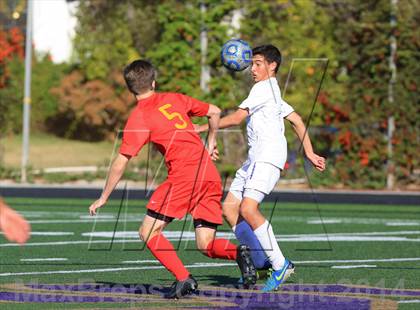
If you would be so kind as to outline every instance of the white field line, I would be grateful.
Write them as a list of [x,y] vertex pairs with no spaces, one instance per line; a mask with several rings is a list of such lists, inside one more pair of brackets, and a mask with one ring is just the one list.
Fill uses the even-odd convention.
[[[50,271],[30,272],[8,273],[0,273],[0,277],[31,275],[61,274],[78,273],[85,273],[108,272],[137,270],[139,270],[165,269],[163,266],[142,266],[140,267],[133,267],[111,268],[92,269],[70,270],[60,270]],[[420,258],[393,258],[389,259],[382,259],[360,260],[336,260],[314,261],[295,261],[296,264],[313,263],[325,263],[358,262],[390,262],[413,261],[420,261]],[[196,263],[192,265],[186,265],[187,268],[199,268],[220,267],[237,266],[237,263]]]
[[[30,225],[31,224],[61,224],[88,223],[92,224],[96,221],[92,218],[90,219],[69,220],[64,219],[52,220],[29,220]],[[116,220],[114,219],[102,218],[104,219],[97,219],[96,222],[107,223],[115,223]],[[134,222],[141,223],[143,219],[144,218],[140,217],[138,218],[130,218],[130,220],[125,220],[123,221],[127,223],[130,222]]]
[[[112,242],[109,240],[105,240],[85,241],[77,240],[75,241],[67,241],[45,242],[40,242],[26,243],[23,247],[34,246],[42,246],[61,245],[67,245],[88,244],[101,244],[108,243]],[[114,240],[113,243],[130,243],[139,242],[140,244],[140,240]],[[5,244],[0,244],[0,247],[22,247],[22,245],[17,244],[13,243],[7,243]]]
[[31,236],[65,236],[74,235],[74,232],[51,232],[47,231],[49,232],[31,232]]
[[420,300],[414,299],[416,300],[403,300],[397,302],[399,303],[409,304],[414,303],[420,303]]
[[[112,219],[116,220],[116,216],[114,215],[110,215],[112,214],[107,215],[101,214],[103,215],[96,215],[96,217],[94,217],[98,220],[99,219]],[[80,215],[79,218],[82,219],[95,219],[90,215]]]
[[388,222],[384,224],[387,226],[420,226],[420,223],[416,222]]
[[374,265],[342,265],[338,266],[331,266],[332,269],[347,269],[364,268],[375,268],[378,266]]
[[396,242],[420,242],[420,238],[393,237],[385,237],[377,236],[379,237],[363,236],[336,236],[324,235],[326,236],[313,237],[307,236],[309,237],[302,237],[280,238],[275,238],[279,241],[284,242],[322,242],[326,241],[337,242]]
[[[88,215],[88,212],[66,211],[22,211],[18,212],[20,213],[27,218],[33,218],[31,217],[37,218],[41,217],[42,218],[49,218],[53,219],[57,217],[70,218],[68,217],[75,218],[79,218],[79,217],[84,215]],[[56,210],[60,208],[66,207],[67,206],[62,206],[56,205],[58,206],[51,205],[50,208]],[[107,215],[116,216],[111,213],[107,212],[109,213],[102,213],[101,216],[103,215]]]
[[[74,235],[74,232],[39,232],[33,231],[29,234],[31,234],[31,236],[67,236]],[[5,234],[2,232],[0,232],[0,234]]]
[[127,264],[133,264],[150,263],[160,263],[159,261],[155,260],[134,260],[132,261],[122,261],[122,263]]
[[[82,233],[83,237],[110,238],[119,238],[138,239],[138,231],[119,231],[115,232],[111,231],[98,231],[96,232],[90,232]],[[386,232],[373,232],[351,233],[332,233],[328,234],[328,237],[343,237],[362,236],[366,236],[407,235],[420,235],[420,231],[390,231]],[[168,238],[173,238],[183,236],[181,237],[189,239],[195,237],[195,233],[190,231],[184,231],[183,233],[180,231],[164,231],[164,235]],[[277,240],[288,238],[307,238],[322,237],[326,237],[326,234],[291,234],[287,235],[276,235]],[[217,236],[220,237],[230,239],[235,239],[235,235],[230,232],[217,232]]]
[[[350,217],[323,217],[321,220],[319,217],[309,216],[311,217],[303,216],[285,216],[276,215],[271,219],[275,222],[288,222],[292,221],[301,222],[305,222],[309,224],[335,224],[339,223],[348,224],[383,224],[391,226],[420,225],[420,220],[392,218],[372,218]],[[74,218],[89,218],[87,207],[86,205],[86,212],[76,211],[34,211],[32,210],[20,211],[27,219],[36,218],[45,218],[58,221],[57,217],[64,217],[60,220],[64,220],[69,217]],[[104,212],[96,216],[98,219],[103,218],[111,219],[116,217],[116,212]],[[130,212],[130,216],[137,216],[141,218],[144,216],[144,212],[139,212],[138,208],[132,207],[132,211],[136,212]],[[58,206],[51,206],[52,209],[57,210]]]
[[69,259],[65,258],[34,258],[30,259],[20,259],[21,262],[32,262],[49,261],[66,261]]
[[352,260],[318,260],[304,261],[293,261],[294,263],[299,264],[303,264],[324,263],[363,263],[384,262],[405,262],[420,261],[420,257],[416,257],[418,258],[399,258],[379,259],[372,259]]
[[[111,268],[93,269],[71,270],[57,270],[53,271],[31,272],[5,273],[0,273],[1,278],[2,277],[12,276],[33,275],[61,274],[85,273],[109,272],[121,271],[142,270],[163,269],[166,267],[160,266],[143,266],[141,267],[131,267]],[[200,268],[219,267],[234,266],[238,265],[235,263],[216,263],[212,265],[206,264],[200,264],[186,265],[185,268]]]
[[[339,242],[397,242],[420,242],[420,238],[395,237],[393,236],[360,236],[352,234],[346,235],[331,234],[327,235],[317,235],[305,234],[303,235],[290,235],[276,236],[277,241],[284,242],[322,242],[326,241]],[[64,241],[42,242],[36,242],[28,243],[24,246],[39,246],[62,245],[91,244],[110,244],[111,242],[110,238],[115,237],[112,243],[122,243],[141,242],[137,236],[137,232],[114,232],[107,232],[85,233],[81,234],[86,237],[103,237],[109,239],[101,240],[84,240]],[[179,241],[182,234],[182,241],[191,241],[195,240],[195,236],[194,232],[168,231],[163,234],[171,241]],[[234,239],[234,234],[222,232],[217,234],[217,236],[229,239]],[[0,247],[10,247],[21,246],[13,243],[6,243],[4,244],[0,244]]]
[[[360,218],[324,218],[320,219],[320,218],[315,219],[315,218],[305,220],[307,224],[321,225],[324,224],[362,224],[366,225],[377,224],[382,224],[386,226],[420,226],[420,221],[412,220],[413,219],[408,220],[400,219],[382,219]],[[278,221],[276,218],[274,221]]]
[[307,224],[333,224],[342,223],[342,220],[338,219],[327,219],[323,220],[318,219],[314,220],[309,220],[308,219]]
[[[393,219],[357,218],[349,218],[325,217],[321,219],[317,217],[278,216],[275,216],[269,221],[274,222],[297,222],[317,225],[326,224],[357,224],[368,225],[375,224],[389,226],[420,226],[420,220],[404,219]],[[22,214],[27,218],[31,224],[66,223],[92,223],[96,220],[98,222],[113,222],[117,219],[114,213],[105,213],[92,217],[85,213],[71,212],[51,212],[39,211],[39,215],[36,211],[22,212]],[[129,219],[120,219],[121,222],[142,222],[144,213],[130,213]],[[65,218],[54,218],[54,216],[61,217]],[[67,220],[68,217],[72,218]]]

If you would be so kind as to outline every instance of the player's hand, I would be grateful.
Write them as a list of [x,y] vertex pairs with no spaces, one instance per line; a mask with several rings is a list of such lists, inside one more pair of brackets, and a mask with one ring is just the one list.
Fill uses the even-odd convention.
[[219,159],[219,153],[217,147],[217,145],[215,141],[210,141],[208,144],[208,151],[210,156],[213,161],[215,161]]
[[307,157],[311,162],[316,169],[320,171],[324,171],[326,167],[326,162],[325,158],[318,155],[314,153],[313,154],[307,155]]
[[207,149],[210,155],[210,158],[214,161],[218,160],[219,158],[219,151],[217,149],[217,144],[215,139],[213,138],[209,138],[208,145]]
[[0,207],[0,229],[3,230],[5,236],[9,241],[18,243],[23,244],[29,239],[31,228],[29,223],[18,213],[0,201],[1,206]]
[[99,207],[100,208],[106,204],[106,200],[100,198],[93,203],[91,205],[89,208],[89,212],[91,216],[96,215],[96,211]]
[[213,161],[215,161],[219,159],[219,153],[217,148],[218,147],[214,148],[212,154],[211,152],[210,156]]

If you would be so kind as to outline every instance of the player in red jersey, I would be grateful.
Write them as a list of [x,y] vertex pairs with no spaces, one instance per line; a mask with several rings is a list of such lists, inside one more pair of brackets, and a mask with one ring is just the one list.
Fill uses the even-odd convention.
[[[219,258],[237,261],[247,285],[255,283],[256,273],[248,248],[241,245],[237,247],[228,240],[215,237],[216,229],[222,222],[222,210],[221,206],[222,190],[221,179],[212,160],[218,158],[216,146],[216,133],[220,116],[220,109],[215,106],[178,93],[155,93],[155,69],[148,61],[138,60],[125,67],[124,76],[128,88],[135,96],[138,101],[136,108],[132,111],[125,126],[122,143],[118,156],[113,162],[101,197],[89,207],[90,215],[96,214],[96,209],[102,207],[120,179],[131,157],[136,156],[142,147],[149,142],[153,143],[164,156],[169,176],[155,191],[147,206],[147,212],[139,231],[140,236],[154,256],[177,278],[166,297],[177,298],[196,291],[197,283],[178,257],[174,248],[161,232],[175,218],[182,219],[188,212],[193,216],[197,247],[203,254],[213,258]],[[207,116],[209,120],[208,152],[204,147],[190,120],[191,116]]]

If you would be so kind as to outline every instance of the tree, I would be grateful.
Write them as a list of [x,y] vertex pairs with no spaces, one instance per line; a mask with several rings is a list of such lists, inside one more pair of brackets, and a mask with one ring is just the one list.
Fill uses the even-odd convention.
[[0,29],[0,132],[4,133],[9,123],[8,117],[11,105],[11,103],[8,98],[5,88],[9,86],[12,81],[10,74],[10,69],[8,65],[15,57],[21,60],[23,59],[24,51],[24,39],[22,34],[19,28],[12,28],[8,31],[4,31]]
[[128,115],[128,111],[132,108],[134,104],[132,95],[126,90],[117,93],[116,89],[123,89],[124,85],[123,79],[120,73],[116,72],[112,75],[113,81],[112,85],[100,80],[96,80],[86,81],[82,73],[77,70],[73,70],[70,74],[64,77],[59,87],[52,89],[52,93],[56,95],[60,98],[60,103],[56,115],[49,120],[48,124],[51,131],[58,135],[63,137],[90,141],[98,141],[106,139],[114,139],[118,129],[123,129],[121,128]]
[[[87,1],[81,2],[76,15],[79,19],[75,40],[75,59],[77,63],[73,71],[78,76],[77,83],[73,83],[72,77],[63,81],[59,89],[55,92],[66,107],[61,106],[59,120],[66,114],[66,122],[69,132],[67,136],[72,137],[78,127],[77,137],[91,139],[93,134],[97,138],[109,136],[103,132],[104,128],[90,125],[91,118],[78,116],[81,112],[65,94],[71,93],[80,95],[79,91],[90,87],[91,82],[110,87],[113,93],[108,94],[114,98],[119,97],[123,89],[115,83],[115,72],[120,72],[126,64],[138,57],[150,59],[159,71],[158,81],[159,91],[177,91],[215,103],[222,107],[236,105],[244,91],[235,85],[234,79],[238,77],[221,67],[219,56],[220,47],[227,38],[228,23],[223,23],[224,19],[228,19],[236,5],[236,1],[230,0],[221,4],[217,1],[204,1],[208,8],[207,13],[203,16],[200,10],[200,2],[163,1],[158,3],[150,1]],[[208,28],[209,46],[208,63],[211,67],[213,78],[210,82],[210,91],[207,95],[200,90],[200,46],[199,35],[202,27]],[[101,113],[98,117],[104,117],[102,124],[108,123],[106,113]],[[84,96],[92,96],[92,91],[83,91]],[[82,102],[88,102],[89,98],[78,98]],[[114,133],[115,128],[104,126]],[[121,124],[122,118],[112,124]],[[100,107],[101,102],[93,100]]]
[[[386,136],[387,126],[387,119],[391,114],[396,117],[396,130],[393,143],[395,150],[394,157],[397,164],[396,172],[400,183],[412,175],[414,167],[418,162],[416,154],[419,145],[418,136],[418,99],[416,79],[414,72],[419,71],[418,52],[419,41],[418,36],[419,19],[415,13],[419,8],[418,3],[407,1],[399,1],[398,22],[396,33],[398,43],[397,62],[399,77],[397,81],[395,95],[398,99],[392,106],[388,100],[388,85],[391,75],[388,60],[390,54],[389,43],[392,29],[390,23],[391,9],[389,0],[379,0],[377,1],[357,1],[352,3],[328,1],[319,1],[326,9],[335,24],[334,38],[339,49],[338,57],[339,69],[334,76],[336,81],[345,87],[346,97],[338,104],[339,108],[335,111],[330,110],[329,114],[339,118],[338,113],[345,115],[337,125],[340,130],[338,138],[341,153],[336,162],[337,177],[346,185],[357,187],[383,188],[386,180],[387,146]],[[333,95],[326,93],[324,102],[330,102],[335,99]]]
[[[223,108],[235,106],[245,93],[238,88],[235,80],[242,75],[231,73],[221,66],[220,57],[220,48],[228,38],[228,32],[233,11],[238,5],[236,1],[229,0],[222,3],[218,1],[194,1],[182,2],[174,1],[166,1],[158,7],[157,15],[160,32],[160,39],[150,48],[146,54],[157,66],[159,70],[158,82],[162,91],[178,91],[214,103]],[[207,30],[208,42],[208,50],[207,61],[211,71],[211,77],[208,94],[204,93],[200,88],[201,55],[200,42],[200,31],[204,26]],[[206,12],[204,16],[200,9],[201,2],[206,6]]]
[[60,101],[57,114],[48,120],[48,128],[61,136],[91,141],[115,138],[116,131],[122,126],[135,99],[126,90],[122,76],[122,69],[131,61],[140,57],[144,57],[144,53],[156,39],[158,29],[154,24],[155,17],[156,3],[151,1],[138,1],[122,0],[98,1],[89,0],[80,2],[76,14],[78,21],[74,43],[75,51],[73,57],[75,63],[69,73],[53,91]]
[[99,1],[88,0],[80,2],[77,11],[76,16],[78,20],[74,42],[74,48],[75,52],[74,59],[88,80],[100,79],[103,80],[107,79],[114,70],[119,70],[130,61],[143,56],[145,52],[156,39],[158,29],[155,25],[155,13],[157,5],[152,1],[139,1],[121,0]]

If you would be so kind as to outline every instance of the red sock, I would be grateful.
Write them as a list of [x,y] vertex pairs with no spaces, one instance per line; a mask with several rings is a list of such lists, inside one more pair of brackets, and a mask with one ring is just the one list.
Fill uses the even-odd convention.
[[218,258],[232,260],[236,260],[237,254],[237,246],[229,241],[230,240],[219,238],[221,239],[215,239],[211,242],[208,245],[206,251],[207,249],[207,256],[211,257],[212,258]]
[[151,252],[162,265],[172,273],[173,273],[178,281],[183,281],[189,277],[189,273],[177,255],[175,250],[172,244],[165,238],[163,234],[159,234],[150,239],[147,243],[147,246]]

